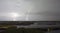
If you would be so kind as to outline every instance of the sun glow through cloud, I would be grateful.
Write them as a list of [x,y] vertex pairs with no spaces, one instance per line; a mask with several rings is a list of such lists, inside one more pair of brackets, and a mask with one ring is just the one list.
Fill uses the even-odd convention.
[[19,14],[17,13],[12,12],[11,14],[10,12],[10,15],[13,19],[14,22],[18,16],[19,18]]
[[14,18],[20,16],[16,13],[11,13],[11,16],[14,17]]

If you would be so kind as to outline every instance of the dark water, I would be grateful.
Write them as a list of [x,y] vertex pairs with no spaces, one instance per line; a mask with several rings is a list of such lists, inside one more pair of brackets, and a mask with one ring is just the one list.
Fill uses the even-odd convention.
[[0,30],[0,32],[4,31],[5,30]]
[[45,33],[60,33],[60,30],[53,30],[55,31],[47,32]]

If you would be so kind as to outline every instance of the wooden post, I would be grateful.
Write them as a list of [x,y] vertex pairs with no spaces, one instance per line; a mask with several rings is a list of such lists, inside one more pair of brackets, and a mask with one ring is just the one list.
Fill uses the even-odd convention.
[[50,27],[48,27],[48,33],[52,31],[52,28]]

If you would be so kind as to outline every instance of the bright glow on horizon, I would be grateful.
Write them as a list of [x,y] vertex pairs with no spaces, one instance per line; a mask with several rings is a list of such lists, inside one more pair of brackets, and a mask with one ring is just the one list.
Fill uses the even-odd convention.
[[11,13],[11,16],[14,18],[19,16],[18,13]]
[[19,18],[19,14],[17,13],[12,12],[11,14],[10,12],[10,15],[13,19],[14,22],[18,16]]

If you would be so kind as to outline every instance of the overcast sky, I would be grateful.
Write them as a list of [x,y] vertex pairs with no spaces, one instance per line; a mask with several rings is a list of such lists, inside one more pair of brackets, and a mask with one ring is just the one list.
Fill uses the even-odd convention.
[[0,21],[60,21],[60,0],[0,0]]

